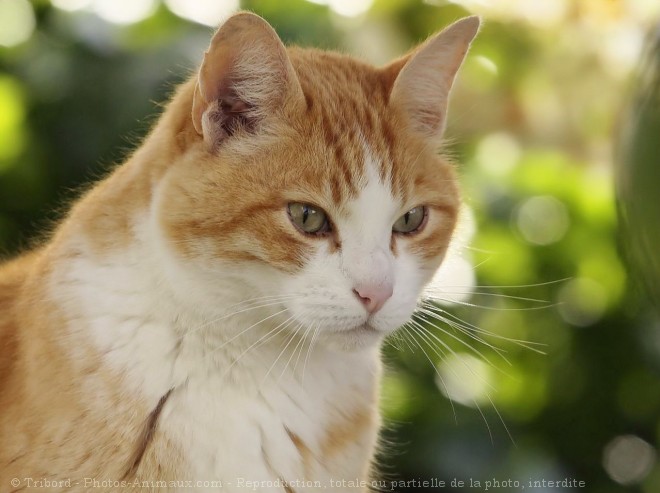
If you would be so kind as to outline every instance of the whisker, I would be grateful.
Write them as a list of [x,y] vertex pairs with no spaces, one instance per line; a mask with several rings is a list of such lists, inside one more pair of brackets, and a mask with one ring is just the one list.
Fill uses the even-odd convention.
[[[503,355],[504,350],[489,343],[482,338],[474,334],[469,330],[462,326],[461,323],[446,318],[442,315],[434,311],[427,308],[420,308],[417,309],[424,314],[427,315],[433,319],[446,323],[455,330],[466,335],[470,338],[488,347],[494,351],[509,364],[511,364],[509,360]],[[428,323],[428,319],[424,318]],[[434,326],[436,325],[431,322]]]
[[[440,326],[432,322],[434,321],[424,320],[434,327],[458,342],[476,354],[493,368],[507,376],[509,375],[492,363],[492,361],[479,350],[475,348],[455,335],[449,332]],[[424,329],[436,340],[454,354],[454,351],[443,341],[435,334],[424,327]],[[506,361],[508,361],[500,352],[496,352]],[[423,327],[421,324],[417,324],[421,327]]]
[[[494,402],[491,397],[490,393],[486,392],[485,395],[497,415],[513,445],[517,446],[511,432]],[[491,442],[494,444],[494,440],[491,427],[484,413],[476,399],[471,399],[480,414],[486,425]],[[493,387],[481,377],[477,374],[474,371],[467,362],[463,361],[463,363],[470,373],[479,379],[489,387],[495,391]],[[422,336],[422,331],[426,331],[428,334],[433,335],[427,328],[416,322],[412,321],[418,327],[417,332]],[[453,354],[457,354],[446,344],[443,346]],[[445,384],[441,381],[448,396],[450,395]],[[424,339],[429,343],[428,335]],[[453,400],[449,397],[450,402]],[[457,376],[454,370],[454,374]]]
[[[565,278],[539,283],[526,284],[516,285],[475,285],[474,287],[477,289],[509,289],[526,288],[539,287],[551,285],[560,283],[568,281],[572,279],[572,277]],[[446,286],[449,288],[464,288],[464,286]]]
[[514,447],[518,448],[517,447],[516,441],[514,439],[509,429],[499,411],[488,393],[485,394],[492,406],[504,428],[512,443]]
[[240,354],[231,364],[224,372],[223,377],[227,374],[238,361],[241,360],[244,355],[254,348],[264,343],[273,338],[284,331],[291,323],[295,318],[294,316],[290,316],[289,318],[267,333],[262,335],[258,340],[253,343]]
[[304,349],[304,343],[308,340],[307,338],[309,334],[313,329],[313,325],[308,325],[306,329],[300,338],[299,342],[294,349],[293,355],[295,353],[299,343],[300,349],[292,370],[294,374],[298,365],[299,361]]
[[305,372],[307,366],[308,360],[313,349],[313,347],[320,332],[320,325],[318,322],[317,325],[312,336],[307,353],[306,357],[303,364],[303,368],[301,380],[301,387],[304,387]]
[[[445,390],[448,397],[450,395],[446,384],[436,364],[434,364],[430,357],[426,352],[419,342],[414,339],[413,336],[412,340],[419,348],[423,353],[433,368],[442,386]],[[449,398],[450,404],[456,425],[458,421],[456,410],[453,400]],[[406,324],[402,327],[407,334],[407,328],[410,328],[415,331],[415,327],[411,325]],[[436,355],[442,358],[437,352],[436,350]],[[433,345],[429,346],[434,349]]]
[[292,359],[295,355],[300,344],[304,341],[304,337],[300,336],[300,331],[304,329],[305,324],[300,324],[293,333],[293,337],[291,342],[296,338],[298,339],[292,350],[290,355],[285,364],[283,369],[278,378],[277,381],[279,383],[284,375]]
[[384,343],[389,345],[396,350],[400,352],[403,351],[403,348],[397,344],[402,343],[402,337],[399,332],[401,330],[404,328],[405,324],[396,331],[389,334],[385,339]]
[[534,346],[546,346],[546,344],[542,343],[506,337],[478,327],[443,309],[429,302],[423,301],[424,306],[438,315],[444,321],[448,322],[445,316],[449,317],[453,319],[462,326],[465,331],[469,332],[473,331],[487,336],[513,343],[524,348],[543,355],[547,354]]
[[[487,297],[492,297],[506,299],[516,300],[537,303],[549,304],[550,302],[546,300],[531,298],[519,296],[509,295],[498,293],[490,293],[481,291],[459,292],[453,292],[443,290],[438,290],[438,294],[449,295],[462,296],[466,294],[482,296]],[[429,298],[444,299],[438,297],[431,293],[431,296],[426,296]]]
[[[236,315],[242,313],[252,310],[258,309],[270,306],[278,305],[282,302],[295,296],[296,295],[287,295],[283,296],[275,301],[269,300],[265,303],[261,303],[255,306],[252,306],[236,311],[230,313],[208,321],[194,329],[190,330],[189,333],[193,333],[198,331],[205,327],[216,323],[220,321]],[[233,306],[237,306],[246,302],[242,302]]]
[[274,313],[256,322],[224,342],[219,346],[213,349],[215,351],[221,349],[236,339],[250,330],[263,322],[283,313],[287,311],[285,307],[284,309]]
[[[494,444],[494,439],[490,425],[484,413],[476,399],[471,399],[483,419],[485,424],[492,444]],[[454,412],[455,421],[457,422],[453,400],[450,396],[451,395],[443,379],[436,366],[433,365],[439,378]],[[480,380],[487,386],[494,390],[491,384],[478,375],[474,371],[467,362],[463,361],[463,363],[470,373]],[[418,327],[418,332],[422,337],[424,331],[430,334],[427,329],[420,324],[413,321]],[[501,416],[488,393],[486,395],[501,420],[502,420]],[[455,356],[457,355],[449,346],[444,346]],[[505,423],[502,421],[505,428],[511,439],[513,440]],[[454,369],[450,370],[458,377]],[[430,344],[430,346],[433,350],[434,345]],[[429,343],[428,336],[425,340]]]
[[[471,399],[483,419],[485,424],[492,444],[494,445],[494,441],[491,429],[486,417],[476,399]],[[434,366],[444,388],[448,399],[452,405],[452,409],[454,409],[453,400],[438,370],[434,364]],[[475,376],[492,389],[493,388],[491,384],[485,381],[473,371],[471,367],[465,362],[463,362],[467,369]],[[423,330],[432,335],[424,326],[414,321],[413,322],[419,329],[418,333],[421,335]],[[450,347],[445,344],[443,344],[455,357],[456,354]],[[450,370],[457,376],[455,370]],[[433,345],[430,346],[433,350]]]
[[267,372],[264,377],[261,384],[263,386],[272,371],[277,363],[280,359],[291,343],[295,338],[298,331],[303,326],[303,322],[299,322],[296,328],[292,332],[286,340],[287,341],[283,348],[280,352],[278,356],[272,364]]
[[489,434],[490,440],[492,445],[494,445],[494,440],[491,428],[486,417],[481,408],[475,399],[472,400],[483,419]]
[[[453,356],[457,356],[457,354],[452,348],[442,341],[434,334],[425,327],[419,323],[412,321],[419,328],[418,333],[421,335],[426,337],[427,342],[431,348],[435,347],[428,337],[431,336],[436,340],[442,344]],[[485,380],[472,369],[467,362],[463,361],[464,365],[472,375],[478,379],[488,387],[495,391],[495,389],[490,383]],[[493,364],[489,362],[490,365],[496,368]]]
[[561,302],[549,304],[543,306],[529,307],[498,307],[482,305],[463,301],[434,297],[434,300],[471,307],[480,309],[498,311],[529,311],[544,310],[562,305],[563,303]]
[[[405,344],[406,344],[413,354],[415,353],[415,349],[414,348],[416,344],[414,339],[411,334],[410,334],[406,331],[405,330],[402,334],[402,339]],[[412,342],[414,344],[411,344],[411,340]]]

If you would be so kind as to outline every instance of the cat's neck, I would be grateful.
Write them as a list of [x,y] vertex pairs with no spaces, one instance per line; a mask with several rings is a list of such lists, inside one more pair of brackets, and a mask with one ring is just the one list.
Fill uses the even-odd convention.
[[[189,84],[184,86],[139,150],[124,164],[87,194],[58,230],[47,251],[51,294],[59,302],[69,320],[82,320],[88,329],[84,335],[105,358],[138,392],[148,394],[150,401],[156,401],[171,388],[195,378],[205,379],[212,372],[226,381],[252,385],[256,393],[275,376],[278,383],[302,382],[304,373],[312,367],[355,367],[348,360],[360,361],[365,356],[334,352],[320,345],[310,347],[309,334],[306,342],[285,329],[309,329],[287,319],[276,299],[256,296],[258,285],[246,283],[246,267],[219,261],[209,268],[200,268],[194,275],[220,278],[213,291],[200,291],[198,286],[211,284],[191,282],[190,272],[182,272],[194,266],[177,264],[159,226],[158,209],[159,191],[172,159],[194,159],[195,151],[204,152],[203,145],[189,123],[193,87]],[[367,368],[377,360],[377,347],[369,351]],[[262,269],[253,276],[255,282],[266,282]]]

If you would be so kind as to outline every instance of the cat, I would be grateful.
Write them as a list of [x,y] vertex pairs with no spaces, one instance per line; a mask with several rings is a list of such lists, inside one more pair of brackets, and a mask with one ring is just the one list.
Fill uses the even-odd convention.
[[131,491],[306,491],[367,489],[378,432],[379,343],[410,318],[421,292],[443,260],[454,231],[460,200],[454,165],[437,153],[445,126],[450,88],[481,23],[476,16],[459,20],[405,56],[379,69],[340,53],[284,46],[270,25],[254,13],[240,12],[227,19],[214,35],[197,74],[180,86],[146,140],[120,167],[84,195],[43,245],[0,266],[0,491]]

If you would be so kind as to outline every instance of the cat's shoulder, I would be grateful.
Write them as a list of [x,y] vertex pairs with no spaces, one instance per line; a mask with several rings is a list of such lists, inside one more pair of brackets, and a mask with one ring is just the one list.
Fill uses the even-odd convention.
[[19,324],[17,314],[19,301],[25,283],[40,257],[40,251],[32,251],[0,264],[0,384],[3,379],[3,375],[7,373],[10,364],[14,357],[14,352],[19,330]]
[[0,263],[0,315],[5,312],[6,307],[5,303],[9,303],[17,295],[17,290],[25,281],[41,256],[40,250],[35,250],[26,253],[14,258]]

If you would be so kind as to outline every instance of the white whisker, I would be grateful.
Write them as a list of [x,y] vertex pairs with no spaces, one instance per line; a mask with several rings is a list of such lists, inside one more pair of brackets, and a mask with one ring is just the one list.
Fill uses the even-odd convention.
[[488,393],[486,393],[486,396],[491,404],[493,408],[500,420],[514,447],[518,447],[509,429],[499,411]]
[[286,343],[280,352],[278,356],[274,361],[266,373],[263,380],[261,386],[265,383],[275,366],[296,336],[298,332],[303,325],[303,323],[299,322],[295,329],[291,333],[286,340]]
[[[416,322],[414,322],[418,328],[418,333],[423,336],[431,348],[435,347],[433,343],[429,336],[431,336],[437,341],[441,342],[439,338],[422,325]],[[461,360],[470,373],[488,387],[495,391],[495,388],[481,376],[476,373],[469,365],[468,363],[463,360]],[[449,346],[443,342],[443,346],[454,356],[457,356],[457,353]],[[491,366],[495,367],[489,362]],[[443,350],[443,355],[445,354]]]
[[[246,307],[236,311],[225,314],[221,316],[208,321],[190,332],[194,332],[209,325],[211,325],[223,320],[241,313],[270,306],[274,306],[282,303],[281,302],[291,298],[288,294],[286,297],[282,297],[278,299],[272,300],[267,300],[267,302],[258,304],[253,306]],[[240,303],[232,306],[237,306],[243,304],[244,302]]]
[[[551,303],[547,300],[538,299],[519,296],[509,295],[498,293],[491,293],[480,291],[470,291],[469,294],[487,297],[493,297],[497,298],[524,301],[536,303],[550,304]],[[440,294],[450,296],[464,296],[467,292],[455,292],[447,291],[443,288],[442,290],[438,290],[438,295]],[[431,296],[426,297],[434,299],[440,299],[445,300],[431,293]]]
[[[556,280],[539,283],[526,284],[516,285],[475,285],[474,288],[477,289],[508,289],[527,288],[547,286],[564,282],[571,280],[573,278],[569,277]],[[451,288],[458,288],[456,289],[464,288],[464,286],[445,286]]]
[[423,300],[423,305],[429,310],[437,314],[440,319],[446,322],[450,322],[444,317],[449,317],[461,325],[463,329],[461,331],[465,333],[474,332],[498,339],[513,343],[524,348],[541,354],[545,354],[544,352],[533,346],[547,346],[542,343],[506,337],[478,327],[443,309],[433,304]]
[[284,309],[274,313],[254,323],[248,327],[224,342],[219,346],[213,349],[215,351],[221,349],[242,335],[246,333],[255,327],[263,322],[281,314],[287,311],[285,307]]
[[[476,354],[493,368],[507,375],[505,372],[492,363],[492,361],[479,350],[475,348],[460,338],[444,329],[430,320],[424,319],[427,323],[452,338]],[[431,336],[446,348],[453,353],[455,352],[443,341],[435,334],[420,324],[417,325],[424,328]],[[500,352],[496,352],[506,361],[509,362]]]
[[317,324],[309,344],[309,346],[306,357],[303,364],[303,369],[301,379],[301,387],[305,387],[304,386],[305,373],[309,357],[313,350],[313,347],[319,334],[320,330],[320,324]]
[[284,331],[291,323],[296,318],[292,316],[286,320],[270,331],[262,335],[258,340],[253,343],[240,354],[231,364],[224,372],[223,377],[224,377],[241,358],[251,350],[256,347],[264,343],[273,338]]
[[[433,368],[442,386],[445,390],[446,395],[450,395],[446,384],[436,364],[434,364],[430,357],[426,352],[419,342],[414,339],[414,336],[412,339],[414,343],[418,346],[425,356]],[[454,418],[456,424],[458,424],[458,420],[456,411],[455,406],[453,400],[448,399],[451,407]],[[403,327],[406,328],[410,328],[415,330],[414,326]],[[434,350],[434,345],[430,347]],[[436,351],[436,355],[438,354]]]
[[[422,314],[427,315],[433,319],[443,322],[447,324],[454,329],[464,334],[470,338],[490,348],[506,361],[507,363],[511,365],[510,361],[503,355],[504,350],[489,343],[480,337],[472,333],[464,327],[458,322],[448,319],[436,312],[427,308],[421,308],[417,308]],[[446,332],[434,323],[430,322],[434,327],[446,333]],[[429,320],[423,317],[425,321],[429,322]]]
[[498,307],[482,305],[477,304],[468,302],[451,299],[437,297],[432,298],[438,301],[444,301],[444,302],[486,310],[501,311],[531,311],[544,310],[562,305],[562,302],[549,304],[543,306],[527,307],[521,307],[517,308],[511,307]]
[[478,411],[482,417],[487,428],[490,439],[492,445],[494,445],[494,440],[491,428],[485,415],[476,400],[472,399],[474,400],[472,401],[475,405]]
[[291,371],[295,374],[296,369],[303,352],[305,343],[308,339],[307,338],[309,334],[313,329],[312,325],[308,325],[301,336],[299,342],[294,349],[292,356],[296,353],[298,346],[300,346],[300,350],[298,351],[298,355]]

